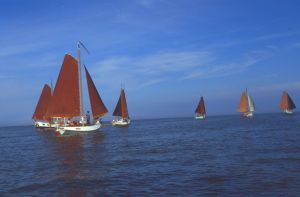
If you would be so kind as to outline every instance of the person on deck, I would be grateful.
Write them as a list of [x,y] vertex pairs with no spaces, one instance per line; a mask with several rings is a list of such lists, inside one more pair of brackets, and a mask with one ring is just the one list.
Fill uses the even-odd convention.
[[87,124],[90,125],[90,114],[88,110],[86,116]]

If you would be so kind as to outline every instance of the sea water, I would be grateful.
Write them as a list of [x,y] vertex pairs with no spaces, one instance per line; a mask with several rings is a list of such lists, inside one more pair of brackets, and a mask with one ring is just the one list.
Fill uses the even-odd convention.
[[132,120],[132,124],[128,127],[103,126],[100,131],[86,134],[63,137],[55,137],[54,132],[37,130],[32,126],[6,127],[0,128],[0,196],[146,196],[203,196],[207,195],[234,196],[260,196],[264,195],[275,196],[300,196],[300,115],[287,116],[279,113],[256,115],[249,120],[239,116],[220,116],[212,117],[208,116],[206,120],[200,121],[193,118],[156,119],[150,120]]

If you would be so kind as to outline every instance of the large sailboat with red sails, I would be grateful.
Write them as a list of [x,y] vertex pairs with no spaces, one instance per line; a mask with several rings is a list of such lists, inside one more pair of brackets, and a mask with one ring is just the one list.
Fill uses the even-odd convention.
[[86,116],[84,112],[82,84],[82,73],[80,55],[82,46],[85,50],[86,49],[82,43],[78,42],[77,46],[78,54],[78,59],[76,59],[72,56],[70,54],[66,54],[60,71],[46,115],[47,118],[51,119],[55,123],[59,124],[56,129],[56,134],[64,134],[67,132],[84,132],[95,131],[99,129],[101,125],[99,118],[106,114],[108,111],[103,102],[98,92],[90,74],[85,66],[85,71],[86,75],[88,90],[92,113],[93,120],[91,122],[89,116]]

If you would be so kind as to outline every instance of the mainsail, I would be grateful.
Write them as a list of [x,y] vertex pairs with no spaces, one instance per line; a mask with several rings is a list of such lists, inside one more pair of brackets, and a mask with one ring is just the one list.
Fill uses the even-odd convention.
[[80,116],[80,106],[79,87],[79,83],[78,64],[77,60],[70,55],[66,54],[62,65],[54,91],[46,116],[50,118],[53,117],[71,117]]
[[247,92],[243,92],[241,96],[240,103],[237,109],[238,112],[242,112],[243,113],[248,112],[249,108],[248,96]]
[[207,114],[206,113],[204,100],[202,95],[199,102],[199,103],[195,111],[195,113],[203,115]]
[[296,107],[293,101],[287,92],[288,91],[284,91],[282,95],[282,98],[280,104],[280,109],[283,110],[292,110],[296,108]]
[[32,117],[33,120],[46,120],[45,115],[47,111],[51,98],[51,89],[49,85],[47,84],[44,85],[44,86],[38,102],[34,113]]
[[125,95],[125,92],[123,88],[121,89],[121,93],[117,104],[115,109],[113,113],[113,116],[121,116],[123,118],[129,118],[127,106]]
[[94,119],[102,116],[108,112],[108,111],[103,102],[100,96],[92,79],[86,67],[85,66],[86,77],[87,79],[88,89],[90,100],[93,117]]

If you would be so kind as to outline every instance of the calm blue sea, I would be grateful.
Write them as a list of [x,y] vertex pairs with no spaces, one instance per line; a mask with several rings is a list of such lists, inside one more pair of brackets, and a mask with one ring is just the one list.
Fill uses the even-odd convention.
[[300,115],[286,116],[278,113],[257,115],[251,119],[245,119],[239,116],[229,116],[209,117],[204,121],[197,121],[192,118],[160,119],[152,120],[133,120],[129,127],[120,128],[109,126],[102,127],[101,131],[85,135],[55,138],[53,132],[35,130],[32,126],[18,127],[0,127],[0,196],[68,196],[73,197],[80,196],[203,196],[207,195],[234,196],[300,196]]

